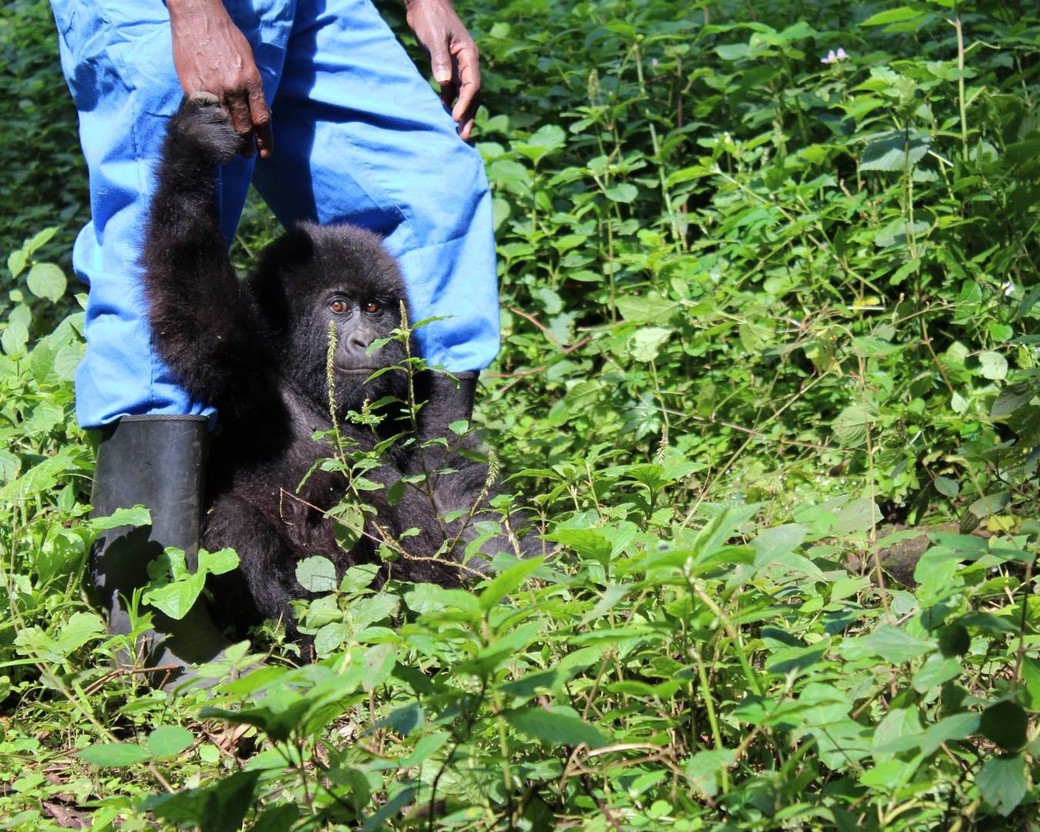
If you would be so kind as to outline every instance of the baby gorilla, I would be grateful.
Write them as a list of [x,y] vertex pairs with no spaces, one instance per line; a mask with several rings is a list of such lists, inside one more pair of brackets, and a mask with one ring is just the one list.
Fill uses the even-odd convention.
[[[403,325],[404,287],[396,264],[375,235],[355,227],[300,224],[266,248],[254,275],[239,281],[229,259],[216,208],[216,167],[241,151],[241,141],[212,96],[201,94],[185,100],[169,124],[146,236],[144,262],[154,346],[190,395],[217,408],[222,429],[213,444],[209,464],[201,546],[211,551],[230,546],[240,554],[240,568],[214,585],[221,611],[239,627],[279,616],[296,636],[288,602],[305,594],[294,576],[298,560],[319,554],[334,562],[340,574],[351,564],[377,561],[380,541],[401,555],[381,576],[458,586],[461,571],[443,550],[450,536],[434,505],[466,504],[456,485],[435,498],[401,482],[402,470],[415,471],[415,451],[390,448],[364,476],[382,487],[364,493],[370,507],[361,536],[348,552],[336,542],[335,523],[326,514],[349,493],[346,475],[315,468],[317,461],[334,456],[333,444],[314,440],[315,432],[333,429],[333,413],[347,446],[365,452],[407,428],[410,421],[398,414],[373,429],[350,423],[345,414],[385,398],[408,399],[408,374],[398,368],[408,355],[405,342],[391,334]],[[463,461],[461,482],[475,483],[487,468]],[[470,506],[480,497],[481,485],[466,485]]]

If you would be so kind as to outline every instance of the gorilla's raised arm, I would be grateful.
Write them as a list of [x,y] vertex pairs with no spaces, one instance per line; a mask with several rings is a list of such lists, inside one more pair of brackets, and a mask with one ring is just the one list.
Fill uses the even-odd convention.
[[216,199],[217,166],[238,155],[242,142],[211,95],[199,93],[184,101],[169,123],[143,248],[144,276],[154,347],[186,390],[198,400],[222,409],[269,403],[278,383],[272,379],[261,322],[253,298],[235,273],[227,252],[227,243],[220,228]]

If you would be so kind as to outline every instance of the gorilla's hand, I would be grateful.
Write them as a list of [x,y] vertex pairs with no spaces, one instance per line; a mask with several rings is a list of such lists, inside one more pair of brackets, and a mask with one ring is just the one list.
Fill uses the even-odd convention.
[[216,96],[207,92],[196,92],[183,102],[173,122],[169,133],[176,140],[194,145],[200,158],[214,164],[224,164],[241,152],[243,139],[232,126],[225,111],[220,106]]
[[221,0],[167,0],[170,13],[174,64],[183,89],[188,96],[198,92],[212,93],[229,115],[235,130],[243,139],[243,152],[250,156],[255,145],[262,157],[268,157],[273,150],[269,108],[263,93],[261,77],[248,42],[227,14]]
[[449,0],[406,0],[406,20],[418,40],[430,56],[434,80],[440,85],[442,102],[452,109],[452,117],[459,126],[459,136],[466,141],[470,136],[478,103],[478,93],[481,85],[478,50],[475,43],[455,12]]

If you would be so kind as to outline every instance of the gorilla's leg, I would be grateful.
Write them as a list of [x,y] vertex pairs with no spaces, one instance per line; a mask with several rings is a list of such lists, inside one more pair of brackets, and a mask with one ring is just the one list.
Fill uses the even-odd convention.
[[220,599],[221,610],[226,610],[228,615],[217,614],[218,620],[242,630],[265,620],[281,620],[290,639],[299,637],[289,602],[306,595],[294,575],[298,557],[265,515],[247,502],[234,495],[224,495],[217,499],[207,516],[204,537],[207,547],[213,550],[228,547],[236,549],[239,556],[239,568],[211,579],[214,597]]
[[416,397],[422,405],[418,418],[418,437],[422,442],[453,436],[449,428],[452,423],[462,420],[469,422],[472,418],[478,372],[466,372],[449,375],[428,369],[416,378]]
[[[90,577],[111,634],[128,634],[132,628],[127,605],[134,592],[148,583],[147,565],[168,546],[184,550],[192,567],[197,556],[207,423],[206,417],[177,416],[127,416],[104,430],[99,448],[92,498],[93,516],[106,516],[121,508],[143,505],[152,513],[150,527],[122,527],[102,532],[91,550]],[[189,678],[191,666],[215,659],[229,643],[212,621],[205,603],[200,599],[183,619],[174,620],[153,609],[154,628],[146,633],[134,656],[121,656],[120,662],[159,669],[150,675],[155,683],[166,685]]]

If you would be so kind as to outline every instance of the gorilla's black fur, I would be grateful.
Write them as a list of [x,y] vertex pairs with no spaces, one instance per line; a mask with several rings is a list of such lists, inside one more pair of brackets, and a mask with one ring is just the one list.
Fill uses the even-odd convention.
[[[405,292],[396,263],[373,234],[353,227],[296,226],[265,249],[257,271],[243,282],[235,274],[218,221],[215,199],[215,168],[240,152],[240,141],[219,107],[203,96],[185,100],[169,124],[147,231],[144,260],[154,346],[180,382],[195,398],[218,408],[221,431],[213,444],[207,478],[207,510],[201,544],[210,551],[230,545],[239,553],[241,568],[215,586],[220,616],[240,625],[281,616],[295,634],[287,602],[304,594],[295,577],[296,562],[311,555],[326,556],[341,570],[354,563],[376,561],[378,541],[390,541],[405,552],[388,571],[398,579],[458,585],[459,567],[437,556],[448,537],[433,502],[444,508],[474,504],[487,466],[464,463],[459,486],[439,485],[436,500],[412,486],[401,488],[402,470],[415,470],[414,450],[385,450],[380,466],[364,475],[384,487],[364,495],[374,510],[360,539],[348,553],[336,543],[334,522],[325,515],[348,491],[344,474],[314,469],[316,461],[333,456],[332,446],[314,440],[315,432],[333,428],[328,378],[330,333],[334,329],[336,346],[332,359],[334,408],[342,433],[364,451],[402,429],[402,422],[389,419],[375,429],[351,424],[344,414],[387,396],[408,399],[408,376],[399,370],[371,376],[381,368],[400,365],[407,355],[404,343],[389,334],[400,325]],[[371,350],[374,341],[387,338],[385,345]]]

